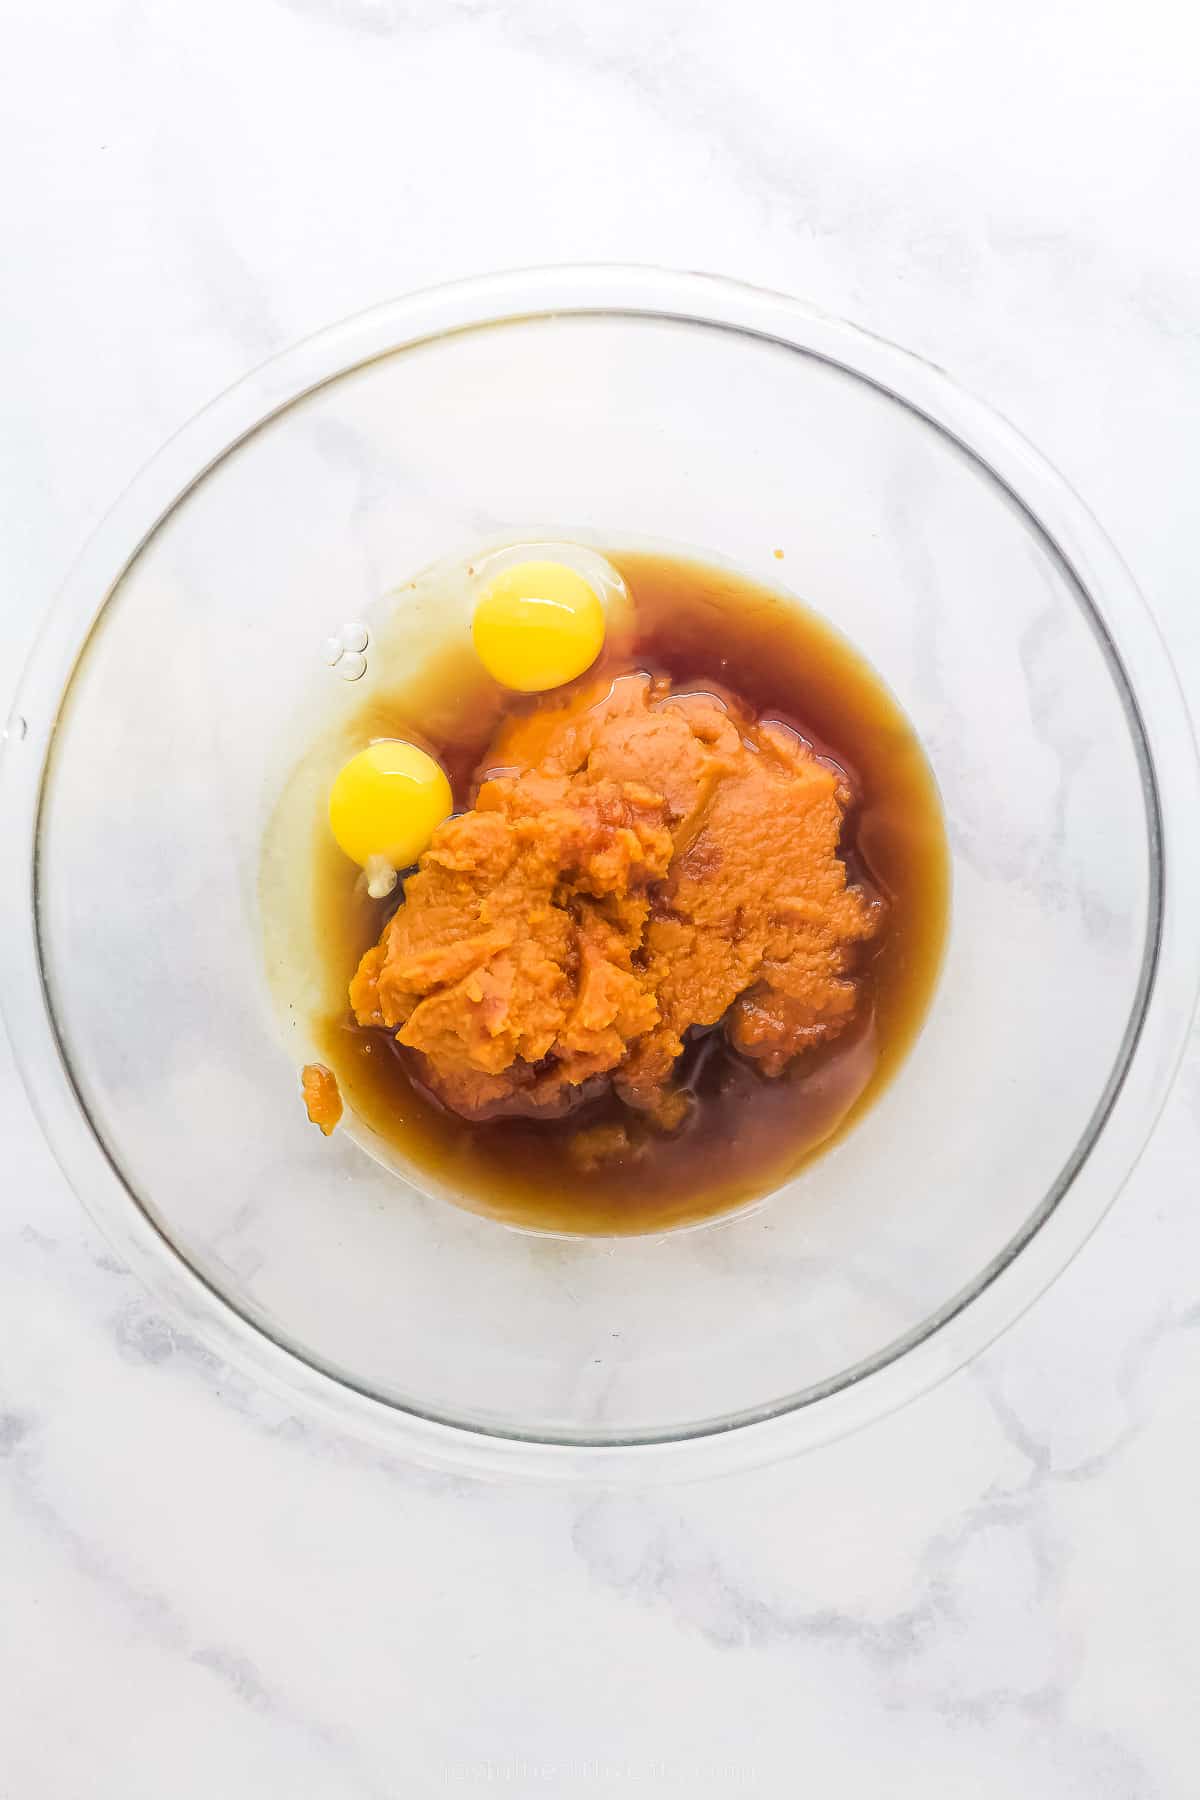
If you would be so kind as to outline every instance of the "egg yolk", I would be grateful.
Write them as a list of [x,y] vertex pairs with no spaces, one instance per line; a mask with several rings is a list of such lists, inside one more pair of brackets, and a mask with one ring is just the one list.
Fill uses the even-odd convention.
[[545,561],[519,564],[503,570],[488,584],[475,609],[472,634],[478,655],[490,674],[504,686],[521,692],[539,692],[568,683],[592,665],[603,646],[606,616],[598,595],[580,573],[565,564]]
[[428,846],[436,828],[453,812],[453,801],[447,774],[429,754],[408,742],[388,740],[376,743],[354,755],[338,772],[329,795],[329,822],[339,847],[359,866],[382,863],[398,871],[415,863]]

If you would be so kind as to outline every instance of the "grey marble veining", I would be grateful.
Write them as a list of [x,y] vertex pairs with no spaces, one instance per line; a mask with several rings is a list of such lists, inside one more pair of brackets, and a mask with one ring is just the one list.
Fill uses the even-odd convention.
[[[0,1058],[0,1572],[1,1793],[25,1800],[205,1800],[220,1795],[387,1800],[475,1790],[612,1797],[674,1793],[1012,1800],[1190,1800],[1197,1790],[1200,1324],[1200,1046],[1195,1044],[1154,1138],[1116,1207],[1065,1276],[988,1355],[905,1412],[816,1456],[702,1487],[584,1492],[469,1481],[406,1465],[263,1393],[155,1307],[87,1222],[40,1141],[6,1050]],[[0,713],[49,595],[89,527],[162,438],[250,365],[306,332],[396,291],[493,266],[605,258],[713,268],[790,291],[910,346],[986,397],[1053,458],[1114,535],[1150,599],[1194,704],[1200,703],[1194,479],[1200,411],[1200,273],[1194,229],[1196,23],[1168,0],[1080,11],[1063,0],[966,9],[820,8],[757,0],[703,14],[677,0],[460,0],[218,0],[200,12],[102,0],[62,21],[30,0],[11,0],[5,19],[14,81],[0,124],[10,256],[0,295],[6,410],[0,508]],[[1051,683],[1038,721],[1069,785],[1074,739]],[[326,446],[349,483],[359,478],[354,443]],[[920,652],[937,675],[933,620]]]

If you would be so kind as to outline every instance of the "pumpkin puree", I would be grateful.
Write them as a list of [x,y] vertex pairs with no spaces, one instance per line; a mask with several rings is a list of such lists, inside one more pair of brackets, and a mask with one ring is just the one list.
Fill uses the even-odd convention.
[[731,693],[672,691],[669,681],[635,673],[575,689],[568,698],[505,723],[490,751],[474,807],[440,826],[378,943],[365,954],[349,989],[359,1024],[385,1028],[416,1056],[419,1076],[442,1103],[465,1118],[560,1117],[610,1084],[626,1105],[667,1131],[683,1122],[690,1100],[672,1081],[687,1033],[717,1026],[766,1076],[778,1075],[797,1054],[842,1032],[856,1009],[855,948],[878,931],[884,903],[848,878],[838,845],[851,794],[846,776],[782,724],[756,720]]

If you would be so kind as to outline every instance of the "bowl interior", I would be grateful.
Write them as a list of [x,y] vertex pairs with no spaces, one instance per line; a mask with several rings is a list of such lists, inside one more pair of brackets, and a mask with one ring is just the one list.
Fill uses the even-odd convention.
[[[600,1442],[683,1436],[785,1408],[900,1353],[983,1282],[1054,1203],[1100,1123],[1136,1033],[1157,921],[1156,848],[1146,800],[1145,753],[1127,686],[1091,605],[1034,519],[970,452],[876,384],[792,346],[712,323],[604,311],[467,328],[382,357],[328,382],[259,426],[195,483],[145,544],[108,600],[65,695],[43,792],[35,899],[44,978],[69,1074],[114,1167],[170,1244],[237,1310],[305,1359],[360,1389],[424,1416],[531,1439]],[[941,788],[953,858],[952,922],[941,986],[924,1031],[897,1079],[844,1142],[751,1212],[656,1238],[564,1240],[519,1233],[418,1193],[341,1134],[323,1141],[298,1107],[295,1070],[304,1059],[303,1001],[282,1036],[265,974],[259,872],[263,838],[304,727],[351,701],[319,663],[320,641],[349,618],[391,616],[416,651],[438,618],[406,615],[402,583],[432,561],[483,542],[542,537],[615,544],[669,539],[790,588],[841,628],[892,688],[917,728]]]

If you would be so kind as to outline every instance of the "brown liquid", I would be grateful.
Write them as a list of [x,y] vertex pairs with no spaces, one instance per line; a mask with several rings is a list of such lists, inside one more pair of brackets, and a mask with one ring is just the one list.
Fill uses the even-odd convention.
[[[638,1131],[638,1154],[582,1170],[570,1146],[583,1128],[632,1118],[611,1095],[559,1121],[467,1123],[439,1106],[415,1081],[413,1067],[386,1032],[358,1028],[342,998],[362,952],[375,942],[396,902],[371,903],[356,886],[356,871],[329,841],[315,871],[318,913],[335,1007],[315,1035],[349,1106],[409,1166],[418,1185],[431,1185],[474,1210],[543,1230],[598,1233],[654,1231],[731,1208],[772,1190],[844,1130],[880,1092],[909,1049],[930,1000],[940,962],[948,911],[949,869],[941,810],[931,772],[909,723],[868,665],[818,617],[745,578],[716,567],[662,556],[610,553],[635,598],[636,634],[633,649],[610,652],[614,674],[634,666],[669,675],[677,687],[719,685],[740,694],[759,715],[788,722],[850,774],[860,801],[846,819],[842,849],[851,877],[872,881],[889,902],[886,924],[862,965],[863,991],[856,1023],[831,1045],[799,1057],[778,1079],[765,1078],[730,1049],[720,1029],[691,1042],[677,1067],[696,1100],[686,1125],[671,1137]],[[479,679],[478,665],[459,651],[421,672],[391,699],[364,704],[361,741],[381,735],[417,737],[441,755],[461,809],[473,801],[472,779],[503,711],[528,704]]]

